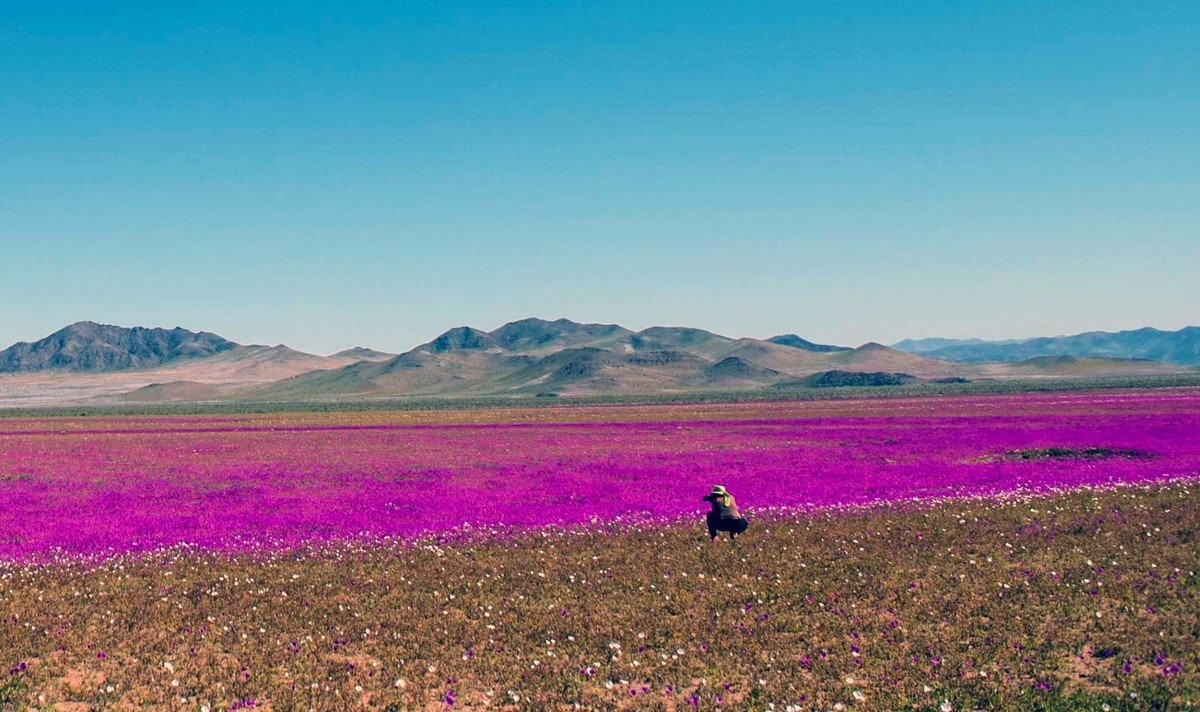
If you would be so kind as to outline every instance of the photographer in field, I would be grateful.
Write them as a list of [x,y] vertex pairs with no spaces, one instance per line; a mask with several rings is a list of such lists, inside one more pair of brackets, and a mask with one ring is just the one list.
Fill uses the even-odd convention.
[[716,485],[708,495],[704,496],[702,500],[711,503],[711,509],[706,516],[707,527],[711,542],[715,541],[719,532],[724,531],[729,533],[731,541],[736,541],[738,535],[744,532],[749,527],[749,522],[741,516],[734,498],[724,486]]

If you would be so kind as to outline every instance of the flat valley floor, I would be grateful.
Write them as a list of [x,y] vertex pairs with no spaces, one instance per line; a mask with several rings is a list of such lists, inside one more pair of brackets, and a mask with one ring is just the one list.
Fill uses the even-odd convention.
[[[1200,392],[1172,390],[687,406],[560,407],[452,411],[119,418],[0,418],[0,709],[567,709],[1032,709],[1171,709],[1200,703],[1200,590],[1195,573],[1200,566]],[[706,540],[700,496],[718,482],[730,488],[754,523],[737,545]]]

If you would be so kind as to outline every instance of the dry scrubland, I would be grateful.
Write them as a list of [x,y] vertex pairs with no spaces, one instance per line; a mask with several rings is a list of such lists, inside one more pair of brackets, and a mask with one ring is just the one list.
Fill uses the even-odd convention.
[[1194,482],[996,500],[976,499],[921,507],[889,506],[802,515],[761,513],[740,546],[707,543],[697,522],[645,526],[630,522],[575,529],[366,547],[336,547],[273,555],[221,555],[192,550],[114,561],[99,568],[8,566],[0,570],[0,709],[437,709],[454,708],[733,709],[1105,709],[1173,709],[1200,703],[1200,586],[1197,582],[1200,487]]

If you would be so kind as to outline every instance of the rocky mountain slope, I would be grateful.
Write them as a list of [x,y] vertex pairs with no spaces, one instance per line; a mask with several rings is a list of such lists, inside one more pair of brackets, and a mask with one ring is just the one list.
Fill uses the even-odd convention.
[[148,368],[182,359],[204,358],[236,348],[238,344],[208,332],[193,332],[177,327],[173,329],[135,327],[126,328],[83,321],[68,326],[38,341],[17,343],[0,352],[0,373],[7,373],[58,370],[92,373]]
[[273,400],[414,395],[435,396],[496,395],[581,395],[763,389],[778,383],[829,370],[903,372],[909,379],[977,376],[976,370],[871,344],[856,349],[816,344],[794,335],[767,340],[728,337],[697,328],[655,326],[637,332],[613,324],[580,324],[566,320],[522,319],[488,332],[462,325],[388,361],[355,364],[336,370],[300,375],[244,392],[245,398]]

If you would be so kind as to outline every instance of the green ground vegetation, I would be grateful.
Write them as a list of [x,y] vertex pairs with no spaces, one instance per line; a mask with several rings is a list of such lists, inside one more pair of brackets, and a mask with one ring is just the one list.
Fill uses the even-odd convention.
[[1063,378],[1024,380],[980,380],[964,382],[924,382],[894,386],[808,387],[735,391],[694,391],[662,393],[576,396],[553,393],[512,396],[435,397],[431,396],[394,397],[358,397],[330,400],[195,402],[106,405],[85,405],[0,409],[0,418],[57,417],[73,416],[210,415],[317,412],[322,413],[378,411],[424,411],[542,407],[547,408],[595,405],[757,403],[904,397],[924,397],[1078,391],[1200,387],[1200,374],[1183,374],[1094,378]]

